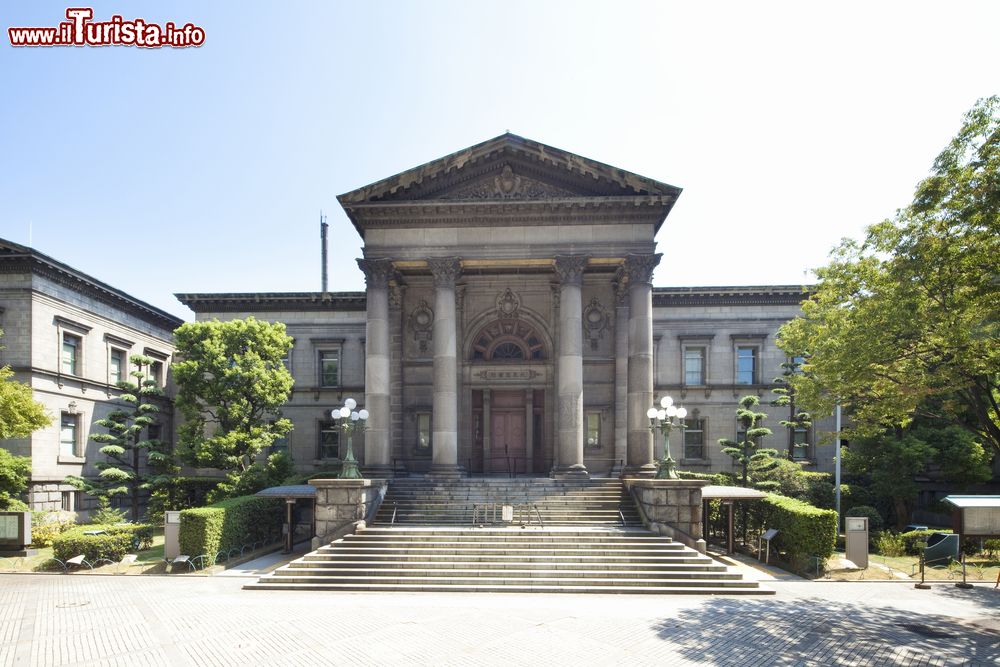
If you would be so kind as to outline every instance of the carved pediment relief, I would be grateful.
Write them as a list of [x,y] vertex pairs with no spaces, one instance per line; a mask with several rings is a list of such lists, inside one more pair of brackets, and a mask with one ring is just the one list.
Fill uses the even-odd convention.
[[514,199],[526,200],[558,198],[578,196],[582,194],[551,183],[544,182],[516,172],[510,164],[505,164],[498,173],[492,173],[473,181],[442,192],[433,197],[439,199]]

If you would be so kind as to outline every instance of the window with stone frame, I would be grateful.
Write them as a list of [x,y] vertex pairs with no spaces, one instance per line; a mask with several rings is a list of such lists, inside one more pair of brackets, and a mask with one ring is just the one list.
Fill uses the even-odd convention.
[[423,453],[430,451],[432,446],[432,424],[430,412],[417,412],[415,416],[416,420],[416,450]]
[[590,448],[601,448],[601,428],[602,416],[600,411],[588,411],[585,416],[586,430],[586,445]]
[[61,346],[61,367],[60,369],[62,374],[76,376],[80,375],[81,366],[82,338],[76,335],[64,332],[62,335]]
[[152,361],[145,370],[145,379],[148,381],[153,381],[157,387],[162,387],[163,381],[163,363],[160,361]]
[[77,458],[81,456],[80,436],[80,415],[75,413],[66,412],[62,412],[60,419],[60,456],[73,458]]
[[705,448],[706,419],[695,416],[684,419],[685,427],[683,434],[684,445],[683,456],[684,459],[693,460],[703,460],[707,459]]
[[736,384],[743,385],[751,385],[759,383],[759,347],[754,345],[739,345],[736,349]]
[[319,377],[319,386],[327,388],[332,387],[338,387],[340,384],[340,350],[320,350],[318,353]]
[[317,458],[321,460],[340,459],[340,431],[336,421],[321,421],[319,424]]
[[688,386],[702,386],[706,384],[705,376],[706,356],[706,348],[703,346],[685,346],[683,351],[684,371],[684,384]]
[[109,353],[109,366],[108,381],[110,385],[115,386],[119,383],[127,379],[127,354],[125,350],[111,346]]
[[812,458],[811,429],[807,427],[798,427],[794,429],[793,440],[794,444],[792,456],[796,460],[808,460]]

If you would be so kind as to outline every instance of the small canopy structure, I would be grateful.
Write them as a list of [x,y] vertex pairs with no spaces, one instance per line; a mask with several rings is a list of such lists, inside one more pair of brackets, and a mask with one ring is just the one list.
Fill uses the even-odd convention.
[[960,535],[960,543],[967,537],[994,538],[1000,537],[1000,495],[949,495],[942,500],[953,507],[952,518],[952,527],[954,532]]
[[315,535],[315,508],[316,488],[311,485],[305,484],[303,485],[294,485],[271,487],[262,490],[253,495],[261,497],[280,498],[286,502],[286,523],[288,527],[285,539],[285,553],[291,553],[294,547],[294,525],[293,511],[295,506],[300,499],[312,500],[313,510],[311,514],[311,527],[310,536]]
[[764,499],[768,495],[760,490],[742,487],[715,485],[709,485],[702,488],[703,514],[703,538],[707,544],[709,537],[709,524],[708,517],[710,500],[720,500],[727,509],[727,553],[734,553],[734,514],[733,509],[735,501],[748,501]]

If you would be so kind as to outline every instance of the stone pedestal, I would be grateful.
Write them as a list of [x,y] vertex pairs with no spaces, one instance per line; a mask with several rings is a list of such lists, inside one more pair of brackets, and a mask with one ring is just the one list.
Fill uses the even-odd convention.
[[647,527],[654,532],[670,537],[702,552],[707,548],[703,536],[703,524],[702,487],[709,485],[707,480],[626,479],[625,484],[631,491],[647,522]]
[[370,515],[384,496],[384,489],[388,487],[385,479],[311,479],[308,483],[316,488],[316,501],[315,509],[316,535],[313,539],[313,548],[316,549],[354,531],[359,527],[364,527],[366,518]]

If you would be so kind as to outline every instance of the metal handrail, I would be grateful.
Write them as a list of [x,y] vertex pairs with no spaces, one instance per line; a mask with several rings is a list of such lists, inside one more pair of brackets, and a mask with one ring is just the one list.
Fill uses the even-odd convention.
[[395,523],[397,512],[397,505],[396,501],[393,501],[393,510],[391,518],[390,525],[392,525]]
[[619,508],[618,512],[621,522],[621,523],[624,528],[627,524],[622,510]]
[[541,516],[540,512],[536,504],[532,504],[532,508],[534,511],[538,519],[539,524],[541,528],[544,528],[544,523]]

